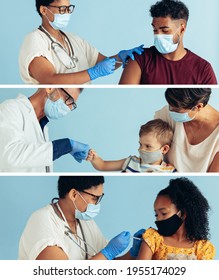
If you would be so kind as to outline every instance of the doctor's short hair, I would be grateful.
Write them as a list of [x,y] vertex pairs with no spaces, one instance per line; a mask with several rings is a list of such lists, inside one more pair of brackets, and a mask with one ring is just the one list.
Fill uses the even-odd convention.
[[104,177],[102,176],[60,176],[58,180],[58,192],[59,198],[63,198],[68,194],[71,189],[75,189],[78,191],[82,191],[88,189],[92,188],[90,187],[95,187],[99,185],[104,183]]
[[153,5],[152,5],[150,9],[150,13],[152,18],[163,17],[168,17],[168,16],[174,20],[178,20],[182,19],[186,21],[187,23],[189,16],[189,11],[187,7],[182,1],[174,0],[163,0],[157,2]]
[[166,100],[170,106],[175,107],[173,108],[191,109],[193,108],[200,103],[203,103],[204,107],[205,106],[207,105],[210,98],[211,92],[212,92],[210,88],[167,88],[165,92],[165,96]]
[[210,236],[208,212],[210,211],[210,207],[208,202],[196,185],[192,181],[184,177],[180,177],[182,178],[171,179],[168,186],[164,189],[159,192],[157,196],[167,196],[176,207],[180,211],[182,216],[186,214],[185,222],[186,234],[188,239],[192,241],[201,240],[208,240]]
[[58,2],[58,0],[36,0],[36,8],[39,15],[42,16],[40,12],[40,6],[48,6],[52,3],[54,2]]
[[158,142],[163,146],[163,145],[167,145],[171,146],[171,145],[173,138],[173,131],[170,125],[166,122],[161,119],[155,119],[148,122],[140,127],[139,136],[140,137],[141,137],[149,133],[153,133],[157,139]]

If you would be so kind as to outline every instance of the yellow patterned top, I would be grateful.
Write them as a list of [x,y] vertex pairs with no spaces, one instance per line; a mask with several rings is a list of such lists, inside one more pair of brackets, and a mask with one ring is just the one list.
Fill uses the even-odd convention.
[[153,255],[152,259],[155,260],[182,259],[181,260],[189,259],[198,260],[211,260],[214,258],[215,254],[215,248],[212,243],[208,240],[199,240],[194,242],[193,247],[189,248],[183,248],[173,247],[165,244],[163,236],[158,233],[157,230],[156,230],[152,228],[148,228],[143,235],[143,238],[152,251]]

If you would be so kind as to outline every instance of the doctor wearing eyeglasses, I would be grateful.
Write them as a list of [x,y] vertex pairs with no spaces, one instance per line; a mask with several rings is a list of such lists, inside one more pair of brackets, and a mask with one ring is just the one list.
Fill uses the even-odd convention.
[[[100,210],[100,203],[104,195],[103,191],[104,177],[100,176],[60,176],[58,182],[58,190],[59,198],[53,199],[51,203],[32,214],[28,221],[20,240],[19,247],[19,259],[26,260],[83,260],[87,259],[96,260],[110,260],[114,259],[124,251],[128,246],[131,239],[130,232],[123,231],[108,242],[103,235],[93,219],[97,216]],[[118,259],[136,259],[141,243],[141,236],[144,231],[143,229],[136,233],[131,250]]]
[[56,88],[44,88],[36,90],[38,91],[28,98],[24,95],[20,95],[15,99],[9,99],[0,104],[0,172],[52,172],[53,162],[64,155],[69,154],[79,163],[86,159],[90,146],[69,138],[58,139],[53,141],[49,141],[48,129],[46,125],[51,120],[56,120],[63,117],[72,111],[77,107],[76,102],[81,91],[81,89],[76,88],[72,89]]
[[32,84],[83,84],[104,76],[112,74],[114,70],[123,64],[123,68],[130,57],[134,61],[134,53],[142,54],[143,50],[142,45],[138,47],[128,50],[122,50],[116,55],[109,58],[99,53],[97,49],[81,38],[71,33],[65,33],[61,30],[68,26],[72,13],[76,5],[71,5],[69,0],[36,0],[36,9],[42,19],[42,23],[38,29],[28,34],[25,39],[21,48],[19,59],[19,65],[21,77],[25,83]]

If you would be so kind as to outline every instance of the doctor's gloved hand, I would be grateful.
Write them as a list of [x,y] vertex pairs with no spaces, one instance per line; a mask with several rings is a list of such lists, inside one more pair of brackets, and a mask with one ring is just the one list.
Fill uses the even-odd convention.
[[105,58],[104,60],[98,63],[93,67],[88,69],[87,71],[89,75],[91,80],[93,80],[100,77],[105,76],[106,76],[113,73],[115,69],[116,58]]
[[74,158],[76,161],[80,163],[87,158],[88,154],[90,148],[89,145],[75,141],[76,140],[69,139],[70,141],[70,143],[72,147],[72,151],[70,153]]
[[102,248],[101,252],[108,260],[112,260],[113,259],[125,250],[128,246],[130,242],[130,232],[124,231],[109,241],[108,245],[103,249]]
[[140,249],[141,244],[143,239],[142,240],[142,235],[145,231],[145,229],[141,229],[137,231],[134,235],[132,248],[130,250],[130,255],[133,257],[137,257]]
[[121,50],[118,54],[119,58],[122,60],[123,64],[123,68],[125,67],[126,63],[129,58],[129,57],[133,60],[135,60],[133,52],[134,53],[136,53],[140,55],[142,54],[144,50],[143,48],[144,44],[143,44],[138,47],[128,50]]

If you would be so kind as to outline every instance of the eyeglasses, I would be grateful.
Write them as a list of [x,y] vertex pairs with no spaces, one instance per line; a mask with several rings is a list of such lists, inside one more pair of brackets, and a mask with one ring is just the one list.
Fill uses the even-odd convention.
[[[71,111],[72,111],[77,108],[77,106],[75,102],[73,97],[69,94],[68,93],[65,89],[61,88],[60,88],[64,93],[66,98],[64,98],[64,101],[67,106],[72,106]],[[54,102],[61,98],[62,95],[61,94],[59,90],[60,89],[56,89],[56,91],[55,91],[48,96],[48,98]]]
[[75,103],[74,99],[65,89],[61,88],[60,89],[67,95],[67,99],[65,99],[65,103],[67,106],[71,106],[72,104],[72,110],[71,108],[72,111],[77,108],[77,104]]
[[65,14],[67,11],[69,14],[73,13],[74,9],[75,9],[75,5],[63,6],[58,6],[48,5],[47,7],[59,8],[58,9],[60,14]]
[[96,198],[96,203],[94,204],[99,204],[101,201],[104,195],[104,192],[101,196],[97,196],[91,193],[84,191],[79,191],[81,192],[89,195]]

